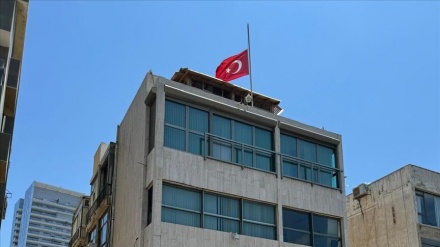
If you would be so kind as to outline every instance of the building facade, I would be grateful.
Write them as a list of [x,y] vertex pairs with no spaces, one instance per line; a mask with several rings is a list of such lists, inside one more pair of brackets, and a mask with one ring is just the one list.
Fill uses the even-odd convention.
[[18,241],[19,233],[21,222],[23,207],[24,199],[20,198],[16,203],[14,209],[13,219],[11,232],[10,243],[10,247],[17,247],[18,245]]
[[16,0],[2,0],[0,3],[0,225],[5,216],[7,204],[6,187],[10,161],[11,149],[17,101],[20,82],[20,77],[27,17],[28,7],[28,1]]
[[[14,246],[23,247],[53,247],[68,246],[71,234],[72,216],[76,206],[80,203],[81,199],[84,195],[77,192],[72,191],[34,181],[25,193],[25,197],[22,201],[22,210],[20,226],[18,233],[18,237],[16,240],[12,239],[18,243]],[[13,224],[11,235],[16,235],[16,229]]]
[[[132,246],[139,247],[208,246],[314,246],[321,247],[346,246],[346,218],[342,147],[341,135],[306,125],[279,115],[282,110],[278,100],[253,92],[253,101],[249,101],[248,90],[203,74],[187,69],[180,69],[170,80],[148,73],[117,130],[116,143],[106,151],[94,169],[94,174],[100,171],[101,175],[93,175],[90,204],[99,203],[87,219],[87,246]],[[100,195],[107,199],[104,203],[97,199]]]
[[353,194],[347,195],[347,205],[349,236],[350,247],[386,247],[390,246],[409,247],[440,247],[440,173],[432,171],[413,165],[408,165],[372,183],[360,185],[353,190]]

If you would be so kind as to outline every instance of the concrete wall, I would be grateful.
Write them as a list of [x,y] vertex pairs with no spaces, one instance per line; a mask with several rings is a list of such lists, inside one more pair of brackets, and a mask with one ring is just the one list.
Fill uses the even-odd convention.
[[113,246],[140,246],[141,228],[141,220],[143,211],[142,207],[142,203],[145,186],[144,170],[145,164],[146,136],[146,124],[148,116],[146,106],[144,102],[147,96],[147,81],[152,81],[152,74],[147,74],[134,99],[120,125],[117,141],[116,168],[115,196],[114,215],[114,221]]
[[431,240],[433,235],[437,234],[436,240],[440,238],[440,231],[433,233],[431,227],[418,225],[416,206],[415,189],[421,189],[435,193],[440,194],[440,174],[414,166],[408,165],[368,185],[369,194],[355,201],[352,194],[347,196],[347,210],[349,234],[349,242],[351,247],[367,247],[396,246],[409,247],[420,246],[420,236],[428,236]]

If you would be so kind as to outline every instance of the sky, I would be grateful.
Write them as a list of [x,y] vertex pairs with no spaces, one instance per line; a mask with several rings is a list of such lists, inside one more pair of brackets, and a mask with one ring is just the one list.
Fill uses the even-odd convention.
[[[55,1],[30,0],[19,94],[7,190],[13,195],[8,201],[8,210],[0,231],[1,247],[9,246],[14,204],[24,193],[34,180],[88,194],[94,154],[100,142],[115,141],[117,128],[143,79],[150,69],[157,75],[169,78],[181,68],[188,68],[214,76],[216,68],[222,60],[247,48],[246,24],[250,23],[251,57],[253,90],[281,101],[283,116],[342,135],[347,194],[360,183],[374,181],[408,164],[414,164],[440,173],[440,1],[290,1],[270,2],[196,1],[190,2],[168,1],[164,2],[138,1]],[[231,82],[242,87],[249,87],[249,76]]]

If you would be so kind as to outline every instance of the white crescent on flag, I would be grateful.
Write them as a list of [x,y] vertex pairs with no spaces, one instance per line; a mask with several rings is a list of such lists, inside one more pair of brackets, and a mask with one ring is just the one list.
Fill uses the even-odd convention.
[[241,70],[242,66],[242,62],[240,60],[236,60],[232,62],[231,65],[235,63],[237,63],[238,67],[238,69],[234,72],[231,74],[236,74],[237,73]]

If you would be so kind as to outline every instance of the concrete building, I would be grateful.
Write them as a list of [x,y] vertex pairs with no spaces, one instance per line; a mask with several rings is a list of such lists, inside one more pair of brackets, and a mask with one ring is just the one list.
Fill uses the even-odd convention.
[[7,204],[6,197],[7,176],[8,176],[11,147],[19,86],[24,43],[28,6],[28,1],[16,0],[1,0],[0,3],[0,225],[5,216]]
[[408,165],[368,185],[363,184],[355,188],[353,194],[347,195],[347,202],[349,237],[349,242],[351,247],[418,247],[440,247],[440,173],[412,165]]
[[16,203],[14,209],[13,219],[11,232],[10,243],[10,247],[14,247],[18,246],[18,241],[19,233],[21,222],[23,205],[24,201],[21,197]]
[[[68,246],[71,233],[72,216],[75,209],[84,195],[77,192],[72,191],[34,181],[25,194],[25,198],[18,201],[16,205],[18,204],[22,211],[20,224],[18,232],[18,238],[12,238],[13,246],[24,247],[53,247]],[[17,234],[15,226],[15,221],[11,231],[12,237]]]
[[[87,227],[89,246],[179,247],[184,246],[198,247],[213,246],[278,246],[346,246],[346,211],[341,136],[325,130],[306,125],[279,115],[282,110],[278,100],[254,92],[252,103],[248,90],[203,74],[187,69],[180,69],[170,80],[148,73],[117,130],[116,143],[106,147],[100,146],[95,157],[94,171],[90,203],[99,205],[88,218],[93,227]],[[101,191],[96,199],[92,199],[97,191]],[[100,202],[99,196],[108,199]]]

